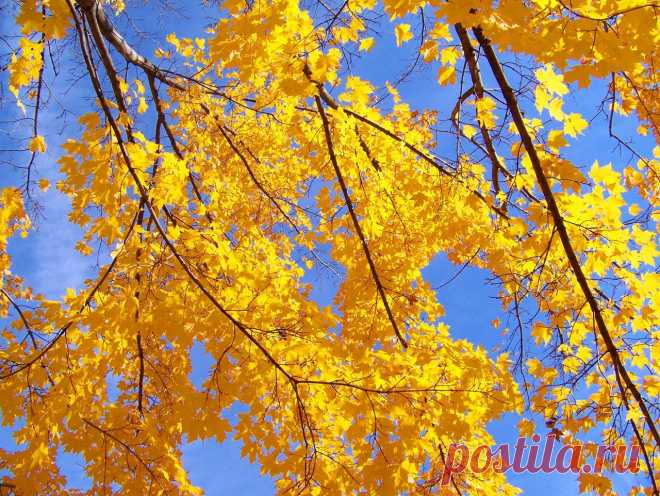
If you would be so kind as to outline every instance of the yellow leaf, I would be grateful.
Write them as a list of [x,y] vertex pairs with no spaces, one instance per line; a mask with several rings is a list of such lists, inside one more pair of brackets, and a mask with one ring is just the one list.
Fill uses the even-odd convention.
[[568,146],[568,143],[564,136],[563,132],[558,130],[551,130],[548,135],[548,145],[554,153],[559,153],[560,148]]
[[442,64],[449,65],[454,65],[460,57],[461,52],[455,47],[449,47],[441,50],[441,60]]
[[577,135],[582,133],[582,131],[588,127],[587,121],[578,113],[571,113],[566,116],[564,120],[564,129],[565,133],[573,137],[577,137]]
[[490,97],[486,96],[476,100],[477,117],[481,124],[485,126],[486,128],[491,129],[496,126],[496,117],[494,113],[496,106],[495,100]]
[[410,25],[406,23],[396,25],[395,30],[396,43],[398,47],[407,41],[413,38]]
[[37,447],[32,453],[30,467],[40,466],[49,456],[49,452],[48,447],[45,443],[40,443]]
[[430,32],[429,31],[429,36],[434,39],[442,39],[448,41],[452,41],[453,37],[448,24],[441,22],[436,22],[434,26]]
[[371,37],[367,37],[369,38],[364,38],[360,41],[359,48],[360,51],[364,51],[368,52],[372,50],[374,43],[374,39]]
[[352,103],[364,105],[368,103],[370,93],[374,90],[371,84],[355,76],[348,76],[346,83],[347,92],[339,96],[340,100],[354,102]]
[[166,37],[166,41],[171,44],[177,49],[179,48],[180,44],[180,42],[177,37],[175,33],[169,33]]
[[535,338],[537,345],[542,343],[546,344],[549,342],[553,332],[553,329],[548,327],[540,322],[536,322],[533,326],[531,331],[531,335]]
[[437,80],[440,85],[452,84],[456,82],[455,71],[455,67],[452,65],[448,66],[444,66],[440,68],[438,72],[438,76]]
[[44,192],[45,192],[49,189],[50,185],[49,181],[45,178],[41,178],[38,183],[39,184],[39,188]]
[[543,68],[536,70],[535,74],[540,83],[552,94],[563,95],[567,94],[569,90],[564,81],[563,75],[555,73],[551,64],[546,64]]
[[144,97],[140,97],[139,102],[137,109],[138,113],[142,114],[143,113],[148,109],[148,106]]
[[426,40],[420,48],[420,52],[425,62],[429,63],[435,60],[438,56],[438,45],[436,41],[432,40]]
[[118,79],[119,85],[120,90],[122,94],[127,94],[129,89],[128,85],[126,82],[123,78],[119,77]]
[[471,125],[467,124],[463,126],[463,134],[469,139],[471,139],[477,132],[477,128]]
[[47,146],[44,138],[40,135],[35,135],[31,140],[29,146],[29,150],[35,153],[45,153]]
[[308,62],[313,75],[314,79],[320,82],[327,81],[334,82],[336,78],[336,73],[341,57],[341,51],[336,48],[332,48],[325,54],[319,51],[312,53],[309,58]]

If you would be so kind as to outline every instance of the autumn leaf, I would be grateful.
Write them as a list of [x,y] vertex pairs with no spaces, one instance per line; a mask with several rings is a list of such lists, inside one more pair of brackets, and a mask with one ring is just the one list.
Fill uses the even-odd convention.
[[395,34],[396,42],[397,46],[400,46],[407,41],[411,40],[413,36],[411,30],[410,25],[406,23],[398,24],[395,28]]
[[44,137],[40,135],[35,135],[31,140],[29,146],[29,150],[35,153],[45,153],[47,146]]
[[580,114],[576,113],[571,113],[565,117],[564,122],[564,129],[565,133],[575,138],[585,130],[588,126],[588,124]]
[[371,51],[374,45],[374,40],[371,36],[367,38],[362,38],[364,39],[360,40],[359,49],[360,51],[364,51],[368,52]]

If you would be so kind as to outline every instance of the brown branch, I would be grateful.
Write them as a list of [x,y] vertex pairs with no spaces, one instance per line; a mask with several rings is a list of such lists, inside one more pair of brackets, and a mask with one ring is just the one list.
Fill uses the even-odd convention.
[[140,215],[141,207],[140,208],[134,217],[128,230],[124,238],[120,249],[113,258],[111,262],[86,299],[83,305],[79,311],[79,314],[86,307],[90,305],[93,298],[114,268],[120,255],[133,231],[137,221]]
[[246,169],[252,181],[257,187],[270,201],[282,215],[298,234],[300,232],[299,228],[287,213],[283,209],[275,199],[264,187],[255,175],[247,160],[244,155],[229,136],[226,131],[223,125],[218,122],[216,117],[216,125],[234,153],[238,156]]
[[133,48],[114,27],[106,15],[102,6],[97,0],[78,0],[77,2],[86,14],[94,18],[101,33],[126,60],[140,67],[158,79],[170,86],[185,91],[185,87],[171,78]]
[[4,295],[11,305],[16,311],[18,313],[19,317],[27,331],[33,345],[35,351],[38,351],[38,347],[33,331],[22,310],[11,296],[7,292],[4,288],[0,288],[0,292]]
[[136,343],[138,351],[139,361],[139,370],[138,393],[138,410],[141,415],[143,415],[143,402],[144,380],[145,376],[144,357],[144,352],[142,344],[142,339],[141,332],[138,332],[136,338]]
[[[625,147],[634,156],[641,161],[651,170],[655,172],[648,160],[641,155],[633,148],[614,132],[614,116],[617,96],[616,77],[614,71],[611,74],[611,87],[612,95],[608,118],[608,132],[610,137],[617,141],[618,145]],[[638,97],[641,103],[641,98]]]
[[[439,158],[435,158],[423,151],[415,145],[410,143],[396,134],[370,119],[352,110],[345,107],[340,107],[337,103],[325,90],[321,84],[311,79],[311,70],[306,65],[305,73],[310,80],[318,87],[320,98],[331,108],[335,110],[340,108],[347,114],[377,130],[392,139],[402,144],[421,159],[428,163],[436,169],[442,174],[455,180],[463,184],[463,182],[455,173],[447,163],[443,164]],[[500,208],[490,204],[480,192],[476,190],[469,191],[476,196],[500,217],[509,220],[508,214]]]
[[564,1],[560,0],[558,2],[562,7],[570,12],[577,17],[584,19],[589,20],[600,22],[605,22],[614,18],[621,15],[639,10],[646,8],[652,8],[653,10],[657,9],[660,5],[655,3],[651,3],[634,6],[616,11],[609,14],[605,17],[593,17],[585,14],[575,9],[571,6],[567,5]]
[[[112,115],[110,108],[102,91],[100,82],[93,65],[89,48],[78,18],[72,5],[71,0],[67,0],[76,25],[85,63],[92,82],[93,88],[101,105],[102,109],[117,140],[122,158],[137,188],[139,196],[144,202],[158,232],[175,259],[193,283],[217,310],[239,329],[244,336],[255,345],[272,365],[291,381],[295,380],[252,334],[246,325],[239,321],[221,305],[192,271],[167,235],[149,201],[147,192],[132,164],[130,157],[126,149],[121,132],[116,121]],[[175,220],[167,208],[162,207],[166,215],[171,221]],[[107,65],[106,70],[112,70],[112,66]]]
[[[66,0],[74,19],[86,67],[90,76],[93,88],[108,122],[115,137],[123,160],[137,188],[139,195],[147,209],[161,238],[169,250],[188,277],[214,307],[234,325],[252,343],[271,364],[287,378],[295,395],[301,423],[303,442],[307,450],[309,445],[306,429],[309,433],[315,451],[315,436],[298,390],[296,379],[274,358],[261,342],[254,337],[246,325],[235,318],[231,313],[226,310],[193,272],[165,232],[148,199],[148,194],[137,173],[133,166],[118,125],[111,112],[102,90],[101,84],[92,62],[91,53],[77,15],[70,0]],[[103,58],[105,69],[111,79],[116,78],[116,74],[111,73],[114,69],[110,61]],[[164,214],[172,222],[176,221],[167,208],[163,207]],[[127,134],[132,141],[131,130],[127,130]],[[96,36],[97,40],[104,46],[103,40]],[[123,99],[120,92],[118,98]]]
[[[660,130],[657,125],[655,119],[654,121],[653,116],[658,114],[649,109],[646,103],[642,97],[639,86],[630,78],[626,71],[621,71],[621,73],[631,87],[637,98],[642,107],[646,113],[647,119],[654,129],[656,134],[656,136],[660,137]],[[642,114],[638,112],[639,115],[642,116]]]
[[22,364],[16,369],[12,370],[6,374],[0,375],[0,381],[8,378],[18,374],[24,370],[29,369],[33,364],[42,359],[42,358],[59,340],[73,324],[73,321],[70,321],[62,327],[54,338],[38,353],[31,359],[29,361]]
[[354,128],[357,137],[361,148],[366,155],[372,165],[376,171],[381,172],[382,170],[378,159],[374,157],[369,147],[363,138],[359,131],[357,123]]
[[[184,158],[163,110],[161,100],[155,82],[155,75],[145,69],[150,89],[156,110],[160,120],[164,128],[171,146],[176,156],[181,160]],[[200,203],[204,206],[203,198],[192,171],[188,170],[188,177],[195,195]],[[212,224],[213,218],[207,209],[205,212],[205,216],[208,222]]]
[[450,118],[455,128],[459,130],[459,126],[457,118],[460,111],[461,106],[468,98],[474,94],[474,86],[469,87],[458,99],[450,115]]
[[572,270],[585,297],[593,313],[599,332],[602,337],[615,368],[622,377],[625,387],[620,387],[621,393],[624,398],[628,389],[637,403],[657,446],[660,447],[660,433],[638,388],[632,380],[624,365],[605,322],[604,318],[573,247],[564,221],[548,180],[545,175],[538,155],[519,108],[514,92],[509,84],[490,41],[485,36],[481,28],[476,26],[473,31],[483,50],[499,86],[503,94],[517,129],[531,162],[540,188],[544,196]]
[[[40,360],[48,352],[73,324],[75,320],[71,320],[61,328],[57,335],[34,357],[27,362],[21,365],[19,368],[0,376],[0,380],[16,375],[22,371],[30,368],[35,363]],[[113,259],[106,270],[103,275],[93,288],[83,304],[77,313],[79,315],[90,305],[91,301],[113,269],[116,264],[119,254],[119,252]],[[124,246],[134,227],[137,214],[136,214],[124,240]],[[26,320],[22,317],[25,325],[28,325]]]
[[[37,89],[35,100],[35,108],[33,118],[33,138],[38,137],[38,129],[39,115],[41,104],[41,99],[44,77],[43,79],[45,60],[45,33],[42,33],[41,40],[42,46],[41,59],[41,63],[38,76]],[[36,151],[32,151],[30,159],[27,168],[26,184],[25,189],[28,199],[30,196],[30,187],[32,168],[35,162],[37,153]],[[42,14],[45,19],[45,5],[42,5]]]
[[[484,89],[474,49],[469,38],[469,36],[465,28],[459,23],[454,26],[460,41],[466,62],[467,62],[476,98],[479,100],[484,97]],[[479,126],[480,132],[486,148],[492,166],[491,173],[495,195],[496,197],[500,190],[499,179],[499,170],[506,170],[500,161],[495,150],[490,132],[483,122],[479,122]]]
[[452,387],[442,388],[436,385],[432,385],[428,387],[418,388],[399,388],[395,387],[387,388],[375,388],[341,380],[337,381],[310,380],[298,379],[296,384],[317,385],[322,385],[334,387],[341,387],[353,389],[364,392],[383,395],[396,394],[431,393],[443,393],[447,392],[462,393],[474,393],[483,394],[503,403],[503,400],[492,395],[493,391],[486,391],[468,388],[456,388]]
[[329,155],[344,197],[345,202],[354,226],[356,232],[359,238],[379,294],[384,305],[387,315],[394,330],[396,336],[404,348],[407,348],[408,344],[402,335],[395,320],[377,271],[369,249],[368,244],[361,228],[356,214],[345,182],[342,174],[335,154],[328,120],[320,98],[317,94],[315,97],[316,104],[323,123],[324,132]]
[[83,422],[106,437],[112,440],[122,447],[142,465],[149,474],[152,480],[158,482],[159,480],[152,469],[136,451],[135,449],[114,435],[108,430],[102,428],[85,418],[82,418]]
[[[39,352],[39,347],[37,343],[35,338],[34,333],[22,310],[14,300],[4,289],[0,289],[0,291],[7,299],[19,315],[22,322],[27,331],[35,352]],[[45,372],[49,382],[50,382],[51,386],[56,386],[49,371],[46,365],[42,361],[41,365]]]

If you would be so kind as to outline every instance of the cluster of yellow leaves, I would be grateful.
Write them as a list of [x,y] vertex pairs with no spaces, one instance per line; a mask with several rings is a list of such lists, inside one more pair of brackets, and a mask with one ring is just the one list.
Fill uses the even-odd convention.
[[19,107],[25,112],[25,108],[19,98],[19,93],[22,88],[37,80],[39,76],[43,63],[42,54],[44,47],[42,42],[34,42],[27,37],[23,37],[19,42],[20,50],[18,53],[13,53],[11,59],[9,84],[9,88],[12,94],[16,97]]
[[[27,236],[27,231],[30,227],[30,221],[24,210],[22,195],[17,189],[11,188],[5,188],[0,191],[0,274],[8,273],[10,268],[10,263],[7,251],[7,245],[9,238],[20,228],[22,236]],[[4,300],[0,308],[6,311],[7,306]],[[3,280],[0,276],[0,288],[4,287]],[[6,315],[3,311],[2,316]]]

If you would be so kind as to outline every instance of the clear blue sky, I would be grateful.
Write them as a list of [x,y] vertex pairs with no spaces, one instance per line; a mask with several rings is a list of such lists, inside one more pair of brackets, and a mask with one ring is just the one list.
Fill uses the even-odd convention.
[[[95,275],[96,255],[84,258],[73,249],[81,231],[67,222],[68,200],[53,188],[36,196],[44,209],[35,229],[26,240],[15,239],[10,247],[14,260],[14,272],[23,275],[29,285],[51,297],[58,297],[67,288],[81,288],[83,279]],[[502,351],[508,340],[489,324],[495,317],[507,321],[496,298],[497,288],[487,284],[488,273],[470,268],[437,293],[447,312],[445,318],[455,337],[469,339],[495,354]],[[269,495],[274,493],[273,481],[259,474],[259,468],[240,457],[240,443],[229,440],[220,445],[213,442],[196,442],[184,448],[184,461],[194,483],[205,489],[207,494]],[[38,174],[55,182],[58,177],[56,159],[59,153],[58,144],[76,132],[76,115],[89,110],[91,88],[87,80],[75,81],[74,76],[81,73],[76,61],[66,57],[71,54],[66,52],[59,75],[55,80],[49,68],[50,102],[41,118],[42,133],[48,138],[48,153],[38,161]],[[185,6],[185,18],[181,12],[162,13],[157,15],[141,2],[127,2],[127,10],[135,24],[147,32],[165,34],[174,30],[179,36],[198,35],[210,21],[214,11],[198,9],[195,2],[172,1],[175,6]],[[373,52],[366,61],[355,61],[354,73],[377,84],[395,81],[413,57],[413,52],[406,53],[395,49],[393,36],[384,28]],[[436,109],[447,117],[456,96],[440,89],[435,81],[436,66],[414,74],[400,89],[403,99],[415,107]],[[593,122],[586,139],[581,139],[581,149],[570,149],[567,154],[580,166],[588,168],[594,159],[622,168],[628,157],[613,152],[613,143],[607,139],[607,130],[601,118]],[[523,494],[559,492],[567,495],[578,494],[575,474],[539,474],[530,475],[510,474],[510,481],[524,490]],[[433,286],[438,286],[450,279],[458,269],[439,255],[423,273]],[[307,279],[315,286],[314,295],[321,302],[330,303],[337,285],[329,275],[313,272]],[[589,95],[582,92],[569,97],[588,119],[607,89],[602,84],[600,89]],[[0,137],[0,149],[16,148],[27,145],[16,141],[16,136],[27,136],[24,122],[12,127],[3,122]],[[62,453],[61,460],[71,484],[85,486],[85,478],[80,462],[75,456]],[[512,442],[517,436],[515,426],[518,419],[511,415],[491,426],[498,442]],[[196,348],[193,380],[201,381],[208,373],[210,359]],[[3,164],[0,170],[0,186],[19,183],[22,177]],[[632,485],[633,476],[628,475],[617,478],[616,487],[623,494]],[[0,446],[9,447],[13,445],[8,427],[0,428]],[[2,120],[20,115],[7,97]],[[0,21],[1,31],[8,33],[14,30],[11,18],[3,17]],[[2,160],[24,161],[26,155],[3,153]],[[622,134],[633,135],[634,127],[621,121]],[[148,39],[138,43],[144,47],[154,47]],[[640,147],[653,146],[637,137]],[[6,85],[6,73],[1,73],[2,83]],[[103,263],[107,255],[101,252],[99,260]],[[417,43],[409,42],[408,47],[413,51]],[[156,10],[156,1],[147,5]],[[544,433],[544,426],[539,424],[539,432]]]

